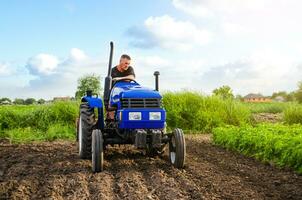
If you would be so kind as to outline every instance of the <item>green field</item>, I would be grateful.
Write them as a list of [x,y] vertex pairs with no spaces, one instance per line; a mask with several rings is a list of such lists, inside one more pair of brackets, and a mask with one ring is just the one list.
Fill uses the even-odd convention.
[[254,113],[281,113],[288,107],[294,103],[276,102],[256,102],[258,103],[252,102],[244,102],[243,104],[247,106],[253,114]]
[[51,141],[57,139],[75,139],[75,120],[78,114],[78,103],[74,102],[57,102],[47,105],[34,105],[26,106],[20,105],[16,106],[12,105],[6,106],[0,106],[0,137],[8,139],[12,142],[19,142],[42,141],[46,140]]
[[300,173],[302,173],[302,125],[291,125],[291,126],[276,124],[261,124],[254,127],[250,126],[243,126],[239,127],[231,126],[214,128],[213,133],[213,140],[215,144],[225,147],[229,149],[237,151],[245,155],[251,156],[261,160],[265,162],[273,163],[281,167],[290,167],[296,170]]
[[[220,127],[227,125],[242,126],[253,123],[252,118],[252,114],[261,112],[268,113],[275,113],[282,112],[284,115],[283,122],[289,124],[302,123],[302,106],[295,103],[245,103],[235,100],[230,99],[224,100],[215,96],[205,96],[196,92],[180,91],[182,92],[166,92],[163,96],[163,105],[167,112],[167,119],[168,129],[179,127],[190,133],[211,133],[213,128]],[[14,105],[0,106],[0,137],[8,139],[13,142],[26,142],[36,140],[74,139],[75,120],[78,114],[79,102],[56,102],[51,104],[41,105]]]
[[[256,158],[266,162],[274,163],[279,166],[286,166],[291,167],[301,173],[302,171],[301,163],[302,155],[302,105],[295,103],[246,103],[231,99],[224,99],[214,96],[207,96],[194,92],[182,91],[180,92],[166,92],[163,96],[163,105],[167,112],[167,118],[168,130],[177,127],[184,129],[186,133],[213,133],[215,144],[231,149]],[[56,102],[51,104],[41,105],[20,106],[14,105],[0,106],[0,138],[4,138],[13,143],[20,143],[36,141],[52,141],[58,139],[75,139],[75,122],[79,112],[79,102]],[[283,118],[280,124],[256,124],[252,116],[259,113],[282,113]]]
[[193,130],[197,131],[210,133],[214,127],[217,127],[225,125],[234,125],[239,126],[245,124],[249,124],[251,119],[251,114],[249,109],[245,105],[240,102],[233,100],[224,100],[218,97],[214,96],[204,96],[198,93],[190,92],[169,92],[164,94],[163,99],[163,103],[165,108],[167,112],[167,123],[170,128],[179,127],[185,130]]

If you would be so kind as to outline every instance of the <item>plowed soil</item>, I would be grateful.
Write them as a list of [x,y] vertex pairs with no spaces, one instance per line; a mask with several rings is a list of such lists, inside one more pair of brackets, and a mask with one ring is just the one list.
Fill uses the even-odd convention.
[[37,143],[24,145],[11,145],[5,142],[0,143],[0,199],[241,199],[302,199],[302,177],[289,170],[281,170],[269,165],[263,164],[251,158],[245,157],[237,153],[231,152],[211,144],[211,139],[209,135],[201,135],[197,136],[186,136],[187,148],[186,167],[182,170],[171,167],[166,154],[160,157],[147,157],[141,152],[129,146],[120,146],[111,147],[106,150],[104,172],[96,174],[91,173],[91,161],[78,159],[76,142],[65,141]]
[[257,114],[253,114],[252,116],[255,121],[255,122],[260,123],[264,122],[271,123],[277,123],[282,122],[283,114],[281,113],[275,113],[277,114],[271,113],[255,113]]

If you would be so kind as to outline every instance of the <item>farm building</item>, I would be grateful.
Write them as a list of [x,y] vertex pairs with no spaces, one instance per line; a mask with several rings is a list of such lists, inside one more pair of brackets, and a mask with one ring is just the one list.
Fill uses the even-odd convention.
[[278,96],[274,98],[274,101],[281,102],[285,102],[285,98],[282,96]]
[[267,97],[264,96],[260,94],[255,94],[251,93],[249,94],[245,96],[244,96],[243,100],[244,98],[244,102],[271,102],[272,100],[271,98]]

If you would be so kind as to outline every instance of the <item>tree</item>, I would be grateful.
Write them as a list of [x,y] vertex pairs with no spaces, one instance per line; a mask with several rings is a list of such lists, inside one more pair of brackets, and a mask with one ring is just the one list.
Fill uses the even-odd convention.
[[288,94],[286,100],[287,101],[295,101],[295,94],[297,94],[293,91],[289,93]]
[[25,101],[24,100],[20,98],[16,98],[13,102],[15,104],[20,105],[24,105],[25,103]]
[[214,89],[213,92],[214,95],[222,97],[223,99],[234,98],[234,96],[232,90],[229,86],[225,85],[222,86],[222,87]]
[[243,101],[244,98],[239,94],[237,95],[236,95],[235,99],[240,100],[238,101]]
[[11,104],[11,100],[9,98],[5,97],[3,98],[1,98],[0,101],[0,105],[3,104]]
[[302,82],[301,80],[298,84],[298,89],[295,93],[295,97],[298,102],[301,103],[302,103]]
[[36,102],[39,104],[44,104],[46,101],[45,100],[41,98],[42,99],[40,99]]
[[78,80],[77,92],[76,90],[75,97],[76,99],[80,99],[81,97],[85,95],[87,90],[92,90],[93,94],[101,95],[100,94],[101,89],[100,80],[100,76],[94,75],[96,74],[92,74],[90,75],[86,75],[82,77],[81,76]]
[[33,98],[28,98],[23,102],[27,105],[33,104],[37,101]]
[[274,99],[279,96],[284,97],[282,98],[287,99],[288,93],[287,95],[286,91],[278,91],[280,92],[275,92],[273,93],[271,98]]

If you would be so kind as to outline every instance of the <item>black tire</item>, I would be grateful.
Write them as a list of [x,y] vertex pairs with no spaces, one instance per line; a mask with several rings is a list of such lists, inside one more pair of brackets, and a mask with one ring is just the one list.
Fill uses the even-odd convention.
[[94,173],[103,171],[104,155],[103,157],[104,152],[103,145],[103,139],[101,131],[97,129],[94,129],[92,133],[92,170]]
[[79,140],[79,118],[76,118],[76,142],[80,141]]
[[171,138],[169,142],[169,159],[172,165],[177,168],[183,168],[185,164],[186,148],[185,140],[183,132],[181,129],[175,128],[171,136]]
[[91,159],[91,135],[96,123],[94,111],[94,109],[89,107],[90,106],[86,103],[82,103],[80,106],[80,116],[79,120],[78,137],[79,154],[80,158],[85,159]]

